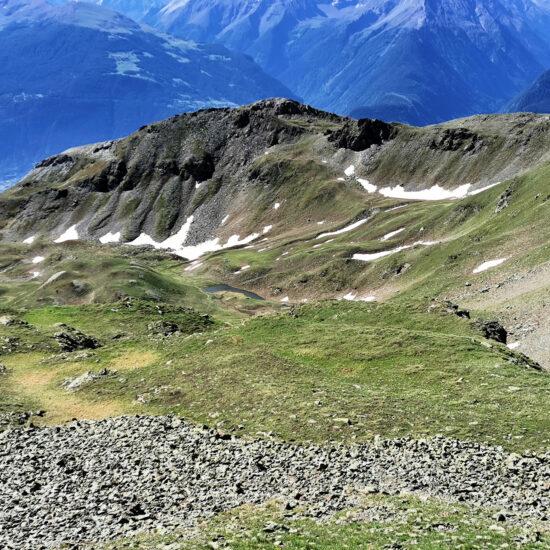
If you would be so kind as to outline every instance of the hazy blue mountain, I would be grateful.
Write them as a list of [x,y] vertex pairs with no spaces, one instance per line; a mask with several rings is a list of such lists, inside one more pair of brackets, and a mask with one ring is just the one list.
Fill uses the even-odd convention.
[[0,135],[0,181],[5,181],[31,168],[34,162],[69,147],[123,136],[143,125],[180,112],[215,106],[235,106],[268,97],[293,95],[288,89],[266,74],[247,56],[230,52],[222,45],[203,45],[171,38],[144,27],[116,12],[93,4],[72,2],[55,7],[41,0],[0,0]]
[[268,72],[280,80],[312,105],[339,113],[398,120],[416,124],[424,124],[476,113],[497,111],[550,65],[550,2],[542,0],[376,0],[320,2],[313,0],[172,0],[164,6],[151,10],[145,18],[146,22],[173,34],[202,41],[222,43],[231,49],[249,54]]
[[[276,74],[292,67],[294,59],[289,56],[288,47],[296,29],[303,22],[310,22],[313,18],[323,17],[324,13],[318,6],[319,2],[315,0],[270,0],[266,1],[250,0],[174,0],[161,8],[150,10],[144,21],[167,32],[199,41],[222,43],[231,49],[248,53],[271,74]],[[315,43],[300,43],[307,49],[315,47]]]
[[[168,0],[88,0],[91,2],[106,8],[109,8],[122,13],[135,21],[140,21],[146,16],[149,11],[160,9],[167,5]],[[60,5],[73,0],[49,0],[49,3],[55,5]]]
[[530,86],[513,100],[507,107],[507,112],[523,112],[550,113],[550,71],[546,71]]

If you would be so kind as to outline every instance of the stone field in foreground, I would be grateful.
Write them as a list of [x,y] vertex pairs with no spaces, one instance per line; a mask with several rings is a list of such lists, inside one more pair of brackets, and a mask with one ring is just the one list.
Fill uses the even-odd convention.
[[52,548],[64,543],[107,540],[161,527],[175,529],[193,525],[196,521],[247,503],[261,504],[275,497],[284,501],[288,507],[301,506],[313,517],[326,517],[335,512],[353,506],[364,492],[414,493],[485,506],[544,520],[550,512],[550,454],[511,455],[497,448],[443,438],[382,440],[354,447],[338,446],[300,446],[265,440],[236,439],[213,430],[201,429],[174,417],[122,417],[96,421],[83,421],[60,427],[10,430],[0,433],[0,548]]

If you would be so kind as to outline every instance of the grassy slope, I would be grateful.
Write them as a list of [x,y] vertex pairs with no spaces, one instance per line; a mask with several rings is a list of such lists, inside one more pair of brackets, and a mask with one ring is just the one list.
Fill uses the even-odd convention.
[[[403,435],[443,434],[503,444],[509,448],[546,447],[548,374],[529,371],[507,363],[504,345],[488,349],[468,339],[475,337],[466,321],[428,311],[431,297],[453,294],[468,281],[476,288],[548,261],[549,166],[480,194],[460,201],[411,203],[406,208],[381,213],[353,232],[334,237],[334,241],[314,249],[316,234],[347,224],[346,220],[317,226],[317,218],[270,238],[271,250],[243,249],[214,253],[203,268],[186,274],[185,263],[162,254],[75,242],[57,246],[40,241],[29,247],[2,244],[4,261],[14,279],[35,268],[51,274],[64,270],[67,274],[42,290],[35,281],[2,284],[6,305],[34,308],[41,303],[111,301],[118,291],[141,298],[187,304],[233,324],[259,309],[266,311],[273,307],[232,296],[223,298],[206,295],[200,288],[209,281],[220,280],[270,296],[277,287],[276,301],[287,294],[293,299],[343,295],[348,292],[394,299],[383,307],[330,303],[303,307],[298,318],[282,315],[257,318],[242,327],[230,328],[213,337],[175,338],[162,343],[147,340],[143,327],[130,326],[128,340],[113,342],[97,353],[100,364],[114,369],[114,356],[136,349],[152,351],[156,360],[130,370],[123,385],[115,378],[100,379],[78,395],[94,402],[123,403],[117,410],[136,412],[177,412],[195,421],[231,427],[245,426],[243,433],[274,432],[281,437],[316,440]],[[92,305],[82,309],[47,308],[28,312],[25,318],[34,325],[52,331],[54,322],[61,321],[101,336],[111,330],[124,331],[104,307],[94,317]],[[442,240],[437,246],[413,248],[368,264],[349,259],[354,252],[375,252],[414,242],[421,235],[424,240]],[[359,211],[392,206],[399,202],[357,192],[364,202],[350,205],[348,221]],[[511,257],[499,268],[475,276],[471,271],[484,260]],[[73,279],[87,281],[92,290],[82,297],[69,293]],[[502,192],[510,186],[513,191],[507,208],[497,215],[494,209]],[[53,364],[49,366],[57,372],[42,388],[55,389],[66,375]],[[95,368],[95,360],[75,363],[71,375]],[[382,235],[402,227],[407,229],[386,243],[379,242]],[[37,254],[48,258],[36,267],[27,262]],[[40,392],[20,394],[34,404]],[[233,273],[245,263],[253,267],[239,275]],[[479,307],[477,313],[487,314],[491,303]],[[7,392],[16,390],[3,380]],[[333,419],[349,418],[351,425]],[[134,403],[138,394],[146,404]]]
[[[99,338],[105,345],[87,357],[55,357],[42,361],[48,350],[4,355],[1,359],[13,373],[0,379],[4,391],[33,402],[48,411],[43,421],[52,423],[80,416],[103,417],[115,413],[176,413],[192,421],[252,435],[269,432],[278,437],[300,441],[363,440],[380,433],[383,437],[436,435],[440,434],[504,445],[508,449],[546,448],[549,429],[548,398],[550,375],[507,362],[518,357],[502,345],[485,342],[468,321],[447,312],[441,305],[427,302],[377,305],[328,302],[300,307],[291,316],[288,312],[257,317],[243,325],[208,328],[190,314],[166,312],[162,317],[185,327],[183,335],[164,338],[150,335],[145,327],[149,321],[161,318],[153,306],[144,306],[132,314],[120,306],[116,312],[96,306],[34,310],[23,317],[46,335],[55,329],[54,323],[62,320]],[[59,388],[65,378],[104,368],[120,370],[119,375],[100,378],[72,393]],[[112,341],[113,335],[122,333],[127,335]]]
[[[124,297],[153,302],[184,305],[209,314],[214,314],[221,320],[249,315],[270,305],[257,303],[251,300],[239,298],[223,299],[219,296],[209,296],[202,291],[203,287],[214,284],[213,280],[201,276],[182,277],[185,261],[164,253],[130,247],[102,246],[96,243],[81,241],[57,245],[41,240],[30,245],[0,243],[0,309],[27,310],[52,305],[79,305],[114,303]],[[32,264],[32,259],[40,256],[46,259],[38,264]],[[51,283],[47,282],[53,275],[63,273]],[[37,270],[41,275],[34,280],[31,274]]]
[[[274,298],[288,295],[294,300],[342,296],[351,291],[359,295],[374,295],[381,299],[391,298],[397,292],[408,297],[429,297],[455,294],[468,282],[480,287],[488,280],[507,277],[550,261],[550,230],[546,221],[550,207],[550,165],[538,170],[477,195],[459,201],[411,202],[403,209],[378,213],[369,222],[352,232],[323,239],[314,239],[317,233],[342,228],[347,222],[334,220],[334,216],[328,216],[326,225],[318,226],[315,222],[324,220],[323,216],[316,216],[300,237],[278,238],[249,250],[224,251],[214,255],[205,268],[207,275],[249,287]],[[420,246],[371,262],[360,262],[350,259],[354,253],[370,253],[388,250],[419,241],[442,241],[429,248]],[[356,210],[386,209],[403,201],[394,201],[364,194]],[[485,261],[505,257],[510,259],[499,268],[475,275],[471,271]],[[501,195],[509,187],[512,191],[508,207],[497,214],[495,209]],[[385,243],[380,240],[385,234],[402,228],[406,229]],[[233,276],[234,268],[250,264],[250,269],[237,276]],[[271,247],[267,251],[257,252],[267,246]]]
[[550,534],[539,525],[498,523],[494,520],[494,511],[474,510],[458,505],[450,505],[434,500],[422,500],[407,496],[393,497],[382,495],[365,496],[358,507],[341,514],[326,523],[301,518],[296,511],[284,512],[274,503],[259,507],[245,507],[203,523],[198,529],[174,534],[137,537],[99,546],[105,550],[145,550],[167,548],[178,550],[225,548],[240,550],[287,548],[294,550],[310,548],[328,550],[393,548],[429,550],[448,549],[491,549],[520,547],[526,549],[548,548],[550,544]]

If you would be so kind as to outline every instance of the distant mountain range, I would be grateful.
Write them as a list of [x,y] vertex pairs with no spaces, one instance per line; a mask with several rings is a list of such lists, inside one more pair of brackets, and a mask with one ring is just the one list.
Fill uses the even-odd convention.
[[540,76],[533,84],[515,98],[507,107],[507,112],[523,112],[550,113],[550,70]]
[[0,0],[0,135],[0,182],[21,176],[38,160],[72,146],[120,137],[138,129],[142,125],[182,112],[216,106],[234,106],[272,96],[293,96],[292,92],[264,72],[247,56],[230,52],[223,45],[205,45],[174,39],[142,26],[112,10],[92,4],[73,2],[54,7],[42,0]]
[[[277,78],[309,103],[317,107],[356,117],[375,117],[421,125],[473,114],[499,111],[550,66],[550,2],[543,0],[339,0],[331,2],[311,0],[171,0],[162,6],[158,3],[142,17],[148,24],[175,35],[200,41],[221,43],[233,50],[249,54],[270,74]],[[123,11],[125,0],[113,0]]]

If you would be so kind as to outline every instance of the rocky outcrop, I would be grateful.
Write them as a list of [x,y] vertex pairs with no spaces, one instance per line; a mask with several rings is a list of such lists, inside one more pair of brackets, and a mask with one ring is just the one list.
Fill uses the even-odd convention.
[[345,148],[354,151],[363,151],[369,148],[373,145],[380,145],[384,142],[394,138],[397,134],[399,130],[399,125],[395,124],[388,124],[378,120],[363,119],[359,120],[348,120],[340,130],[328,133],[328,140],[340,148]]
[[53,337],[57,342],[62,352],[69,352],[86,349],[96,349],[100,347],[100,343],[93,337],[85,334],[74,328],[68,326],[62,323],[57,325],[60,330],[53,334]]
[[269,147],[290,143],[313,130],[294,123],[295,119],[312,119],[338,122],[342,119],[291,100],[271,99],[237,109],[209,109],[179,116],[141,128],[138,132],[123,140],[74,149],[41,162],[18,186],[8,192],[0,202],[0,206],[11,219],[6,236],[16,239],[35,231],[57,237],[68,227],[76,225],[79,238],[97,238],[109,232],[121,232],[122,241],[131,241],[143,233],[162,241],[179,229],[192,214],[195,219],[186,244],[197,244],[213,237],[227,211],[239,196],[247,193],[254,184],[251,168]]
[[487,320],[477,320],[474,324],[475,328],[486,338],[500,343],[507,344],[507,332],[505,328],[497,321],[493,320],[485,321]]
[[499,197],[498,202],[495,209],[495,214],[498,214],[504,210],[509,206],[509,201],[513,194],[513,190],[512,186],[508,186],[505,192]]
[[62,386],[68,391],[74,391],[79,389],[83,386],[87,385],[100,378],[108,376],[115,376],[118,374],[118,370],[110,371],[104,368],[99,371],[89,371],[81,375],[71,378],[69,378],[63,381]]
[[300,446],[265,440],[241,440],[208,428],[200,429],[173,417],[123,417],[96,422],[86,421],[63,427],[0,432],[0,547],[10,549],[39,549],[111,539],[163,528],[171,530],[193,525],[197,520],[247,503],[260,504],[277,497],[289,508],[300,506],[309,517],[322,518],[358,503],[362,492],[412,493],[501,509],[505,515],[518,513],[533,518],[545,518],[549,510],[550,456],[531,453],[525,455],[509,454],[500,448],[442,438],[422,440],[400,439],[387,441],[376,439],[371,443],[352,447],[334,446]]

